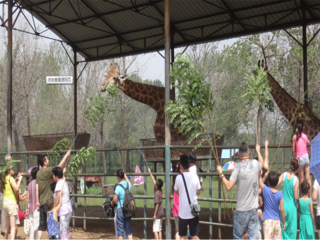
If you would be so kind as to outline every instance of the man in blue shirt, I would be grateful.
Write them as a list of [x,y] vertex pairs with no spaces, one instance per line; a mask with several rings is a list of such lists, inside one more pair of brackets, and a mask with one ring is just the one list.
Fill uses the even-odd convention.
[[[123,212],[122,209],[123,204],[125,195],[125,190],[121,186],[116,186],[115,193],[113,200],[111,201],[111,205],[113,205],[117,202],[117,211],[116,215],[117,221],[117,232],[119,239],[123,239],[124,234],[125,232],[129,240],[133,239],[132,233],[131,230],[131,218],[124,218]],[[121,184],[124,188],[129,188],[130,191],[132,186],[122,169],[119,169],[116,174],[119,185]]]

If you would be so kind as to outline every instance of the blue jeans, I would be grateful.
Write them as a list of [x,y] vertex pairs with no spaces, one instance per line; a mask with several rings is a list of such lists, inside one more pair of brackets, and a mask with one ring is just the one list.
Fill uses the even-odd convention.
[[118,208],[117,211],[116,222],[117,220],[117,235],[120,236],[124,236],[124,231],[128,237],[129,236],[132,235],[131,228],[131,218],[124,218],[123,213],[123,212],[122,208]]
[[258,215],[258,211],[259,210],[255,209],[254,210],[246,211],[237,211],[235,212],[233,233],[234,239],[242,239],[243,236],[245,232],[247,229],[248,239],[256,239],[257,234],[258,230],[258,223],[259,219]]
[[304,156],[300,158],[299,159],[301,169],[302,168],[305,166],[311,165],[310,164],[309,156],[307,155]]

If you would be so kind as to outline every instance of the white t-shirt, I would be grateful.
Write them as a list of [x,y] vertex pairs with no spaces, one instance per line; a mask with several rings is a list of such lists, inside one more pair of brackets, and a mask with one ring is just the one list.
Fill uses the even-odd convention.
[[[197,170],[196,165],[192,165],[194,166],[189,167],[189,171],[192,173],[197,175]],[[200,182],[204,181],[203,180],[201,176],[200,178]]]
[[[191,212],[191,207],[190,207],[184,184],[183,179],[181,175],[178,175],[175,182],[174,189],[175,190],[179,192],[179,212],[178,216],[183,219],[190,219],[194,218],[194,217]],[[197,204],[197,191],[201,188],[198,176],[190,172],[183,172],[187,187],[190,199],[191,205]]]
[[314,183],[313,188],[318,191],[317,204],[317,216],[320,216],[320,187],[317,180],[315,180]]

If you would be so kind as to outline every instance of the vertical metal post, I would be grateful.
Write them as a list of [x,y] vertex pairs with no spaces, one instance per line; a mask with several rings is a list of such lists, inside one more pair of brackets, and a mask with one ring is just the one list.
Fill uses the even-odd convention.
[[[144,196],[147,196],[147,178],[148,177],[144,176]],[[147,199],[144,199],[144,218],[148,217],[147,216]],[[144,239],[147,239],[147,222],[148,221],[144,220]],[[139,157],[140,155],[140,162],[143,162],[144,169],[143,172],[145,173],[147,172],[146,165],[143,161],[143,157],[140,153]],[[142,146],[142,142],[140,139],[140,146]],[[142,149],[142,154],[144,154],[143,150]]]
[[7,29],[8,33],[7,54],[7,150],[9,154],[11,154],[12,148],[12,16],[13,0],[8,0],[8,27]]
[[[174,52],[174,33],[172,33],[171,36],[171,47],[170,45],[171,49],[171,63],[173,67],[174,59],[174,55],[175,57]],[[173,95],[174,101],[175,99],[175,87],[172,87]],[[175,81],[174,83],[171,84],[174,85],[175,85]]]
[[[219,202],[218,205],[218,222],[221,223],[221,202]],[[218,184],[218,199],[221,199],[221,181],[219,177]],[[218,232],[218,238],[221,239],[221,229],[219,225]]]
[[[167,115],[165,117],[165,210],[166,208],[165,221],[166,226],[165,233],[166,239],[171,239],[171,224],[170,220],[171,210],[171,203],[170,199],[171,191],[170,165],[171,161],[171,154],[170,150],[171,140],[170,124]],[[168,102],[170,99],[170,78],[169,74],[170,70],[170,0],[165,0],[164,4],[165,36],[165,102]]]
[[[155,161],[154,166],[154,172],[157,172],[157,163]],[[156,190],[154,187],[154,192],[155,194]],[[153,177],[156,179],[156,176]]]
[[[73,179],[73,189],[72,193],[75,194],[76,192],[76,187],[77,187],[75,183],[76,183],[77,179],[76,175]],[[72,200],[72,216],[75,216],[75,197],[73,197]],[[75,233],[75,220],[73,217],[72,222],[73,233],[74,231]]]
[[304,86],[304,104],[308,106],[309,105],[308,90],[308,72],[307,53],[307,33],[306,14],[306,5],[305,1],[301,1],[302,7],[302,19],[303,23],[302,28],[303,42],[302,46],[303,50],[303,60]]
[[29,156],[27,153],[26,158],[26,171],[28,175],[29,163]]
[[[86,196],[84,199],[84,205],[83,218],[84,216],[83,223],[83,228],[85,232],[86,230],[86,218],[85,220],[86,216]],[[83,195],[86,195],[86,176],[84,176],[84,188]],[[84,173],[86,173],[86,168],[84,168]]]
[[[210,174],[209,179],[209,198],[212,198],[212,177]],[[212,203],[210,200],[209,205],[209,221],[211,224],[212,220]],[[211,174],[212,170],[212,151],[210,148],[209,152],[210,150],[209,166],[209,171]],[[209,239],[212,239],[212,225],[209,225]]]
[[74,54],[74,59],[73,63],[74,71],[74,134],[77,134],[77,51],[74,49],[73,48]]

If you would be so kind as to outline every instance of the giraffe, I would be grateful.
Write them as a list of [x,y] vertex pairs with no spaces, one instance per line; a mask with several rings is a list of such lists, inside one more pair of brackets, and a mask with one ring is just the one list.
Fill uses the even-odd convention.
[[[121,75],[117,70],[116,64],[112,65],[111,63],[109,70],[101,87],[101,91],[106,91],[106,87],[109,85],[114,85],[118,88],[129,97],[137,101],[145,104],[149,106],[154,109],[157,113],[156,120],[154,126],[154,132],[156,140],[163,140],[165,137],[165,115],[164,111],[165,99],[165,88],[136,82],[128,79],[126,75]],[[183,137],[183,135],[178,133],[178,131],[174,127],[172,123],[170,127],[171,131],[171,138],[175,139]],[[173,90],[170,90],[170,99],[174,100]]]
[[[300,103],[291,96],[280,85],[267,70],[267,68],[265,68],[271,89],[271,94],[280,109],[286,118],[291,124],[295,133],[296,121],[299,120],[304,120],[305,132],[306,134],[310,140],[310,141],[314,139],[320,131],[320,120],[316,117],[311,109],[306,105]],[[260,65],[260,59],[257,65],[264,67],[264,61],[262,61],[262,65]],[[305,116],[307,116],[307,120]],[[294,115],[295,112],[295,117]]]

